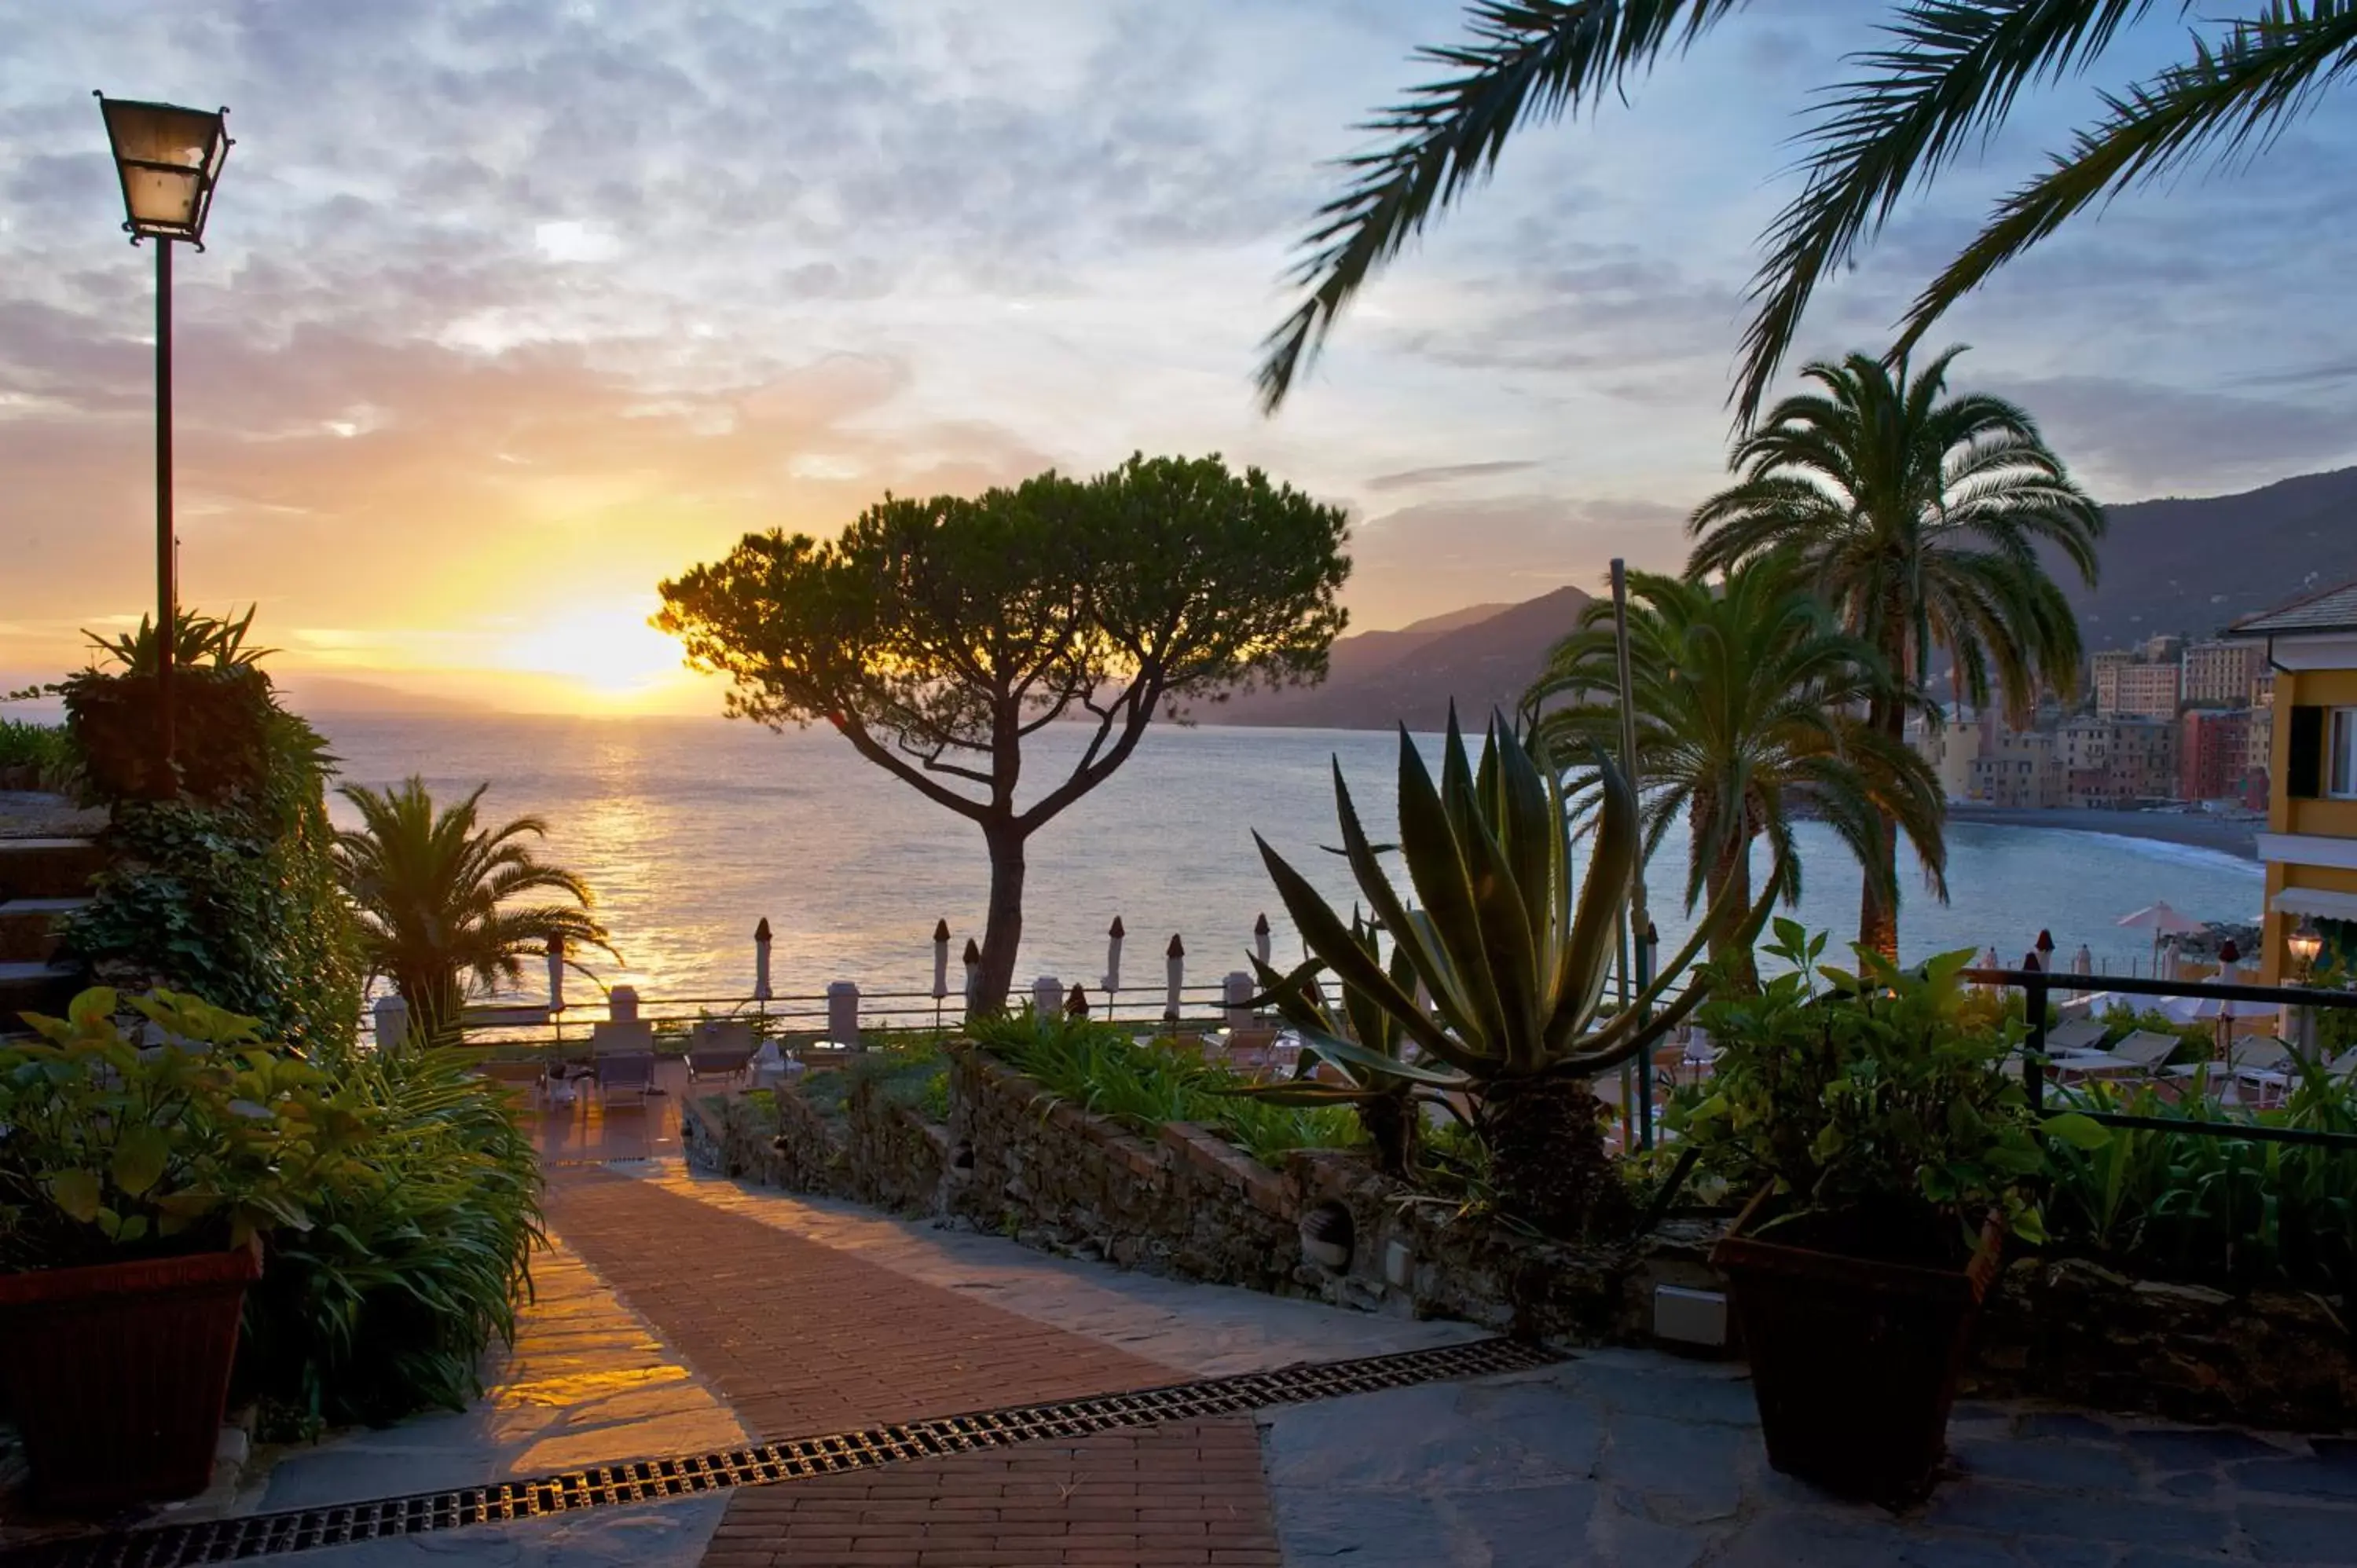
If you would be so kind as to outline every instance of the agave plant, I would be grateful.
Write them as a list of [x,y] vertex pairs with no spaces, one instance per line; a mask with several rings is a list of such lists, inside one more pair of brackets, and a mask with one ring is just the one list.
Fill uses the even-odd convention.
[[[244,669],[255,666],[274,650],[245,646],[257,607],[250,607],[243,616],[226,618],[183,607],[175,610],[174,663],[182,668]],[[108,637],[93,632],[84,632],[93,650],[134,674],[152,675],[157,670],[159,643],[154,618],[144,616],[136,631]]]
[[[1445,1090],[1462,1088],[1463,1075],[1422,1069],[1407,1058],[1408,1039],[1398,1017],[1365,992],[1345,983],[1339,1009],[1327,1002],[1318,977],[1328,966],[1314,957],[1290,973],[1281,973],[1254,956],[1252,961],[1265,993],[1254,1004],[1271,1006],[1302,1040],[1306,1053],[1301,1074],[1289,1081],[1241,1087],[1233,1093],[1297,1106],[1350,1105],[1354,1109],[1384,1174],[1408,1180],[1417,1167],[1424,1106],[1433,1102],[1458,1115]],[[1350,940],[1372,961],[1380,962],[1381,927],[1354,908],[1349,929]],[[1404,945],[1395,942],[1385,972],[1395,986],[1412,993],[1416,982]],[[1322,1064],[1332,1076],[1318,1076],[1314,1069]]]
[[[1280,896],[1314,957],[1394,1026],[1404,1043],[1397,1058],[1327,1035],[1312,1045],[1322,1056],[1437,1090],[1463,1090],[1491,1156],[1500,1207],[1543,1230],[1560,1235],[1610,1223],[1622,1198],[1602,1144],[1599,1107],[1587,1080],[1651,1047],[1704,999],[1699,984],[1663,1006],[1674,984],[1714,936],[1736,928],[1743,943],[1756,939],[1785,875],[1781,863],[1765,885],[1771,890],[1747,912],[1738,895],[1721,893],[1684,945],[1628,1008],[1608,1017],[1602,1004],[1620,923],[1642,865],[1638,805],[1624,776],[1599,755],[1594,836],[1585,886],[1574,887],[1570,821],[1555,768],[1534,757],[1512,727],[1493,714],[1477,771],[1452,712],[1437,784],[1403,726],[1398,769],[1399,853],[1421,908],[1408,908],[1363,830],[1338,762],[1333,768],[1342,847],[1366,904],[1397,944],[1388,969],[1299,873],[1255,836]],[[1432,1000],[1429,1012],[1415,995],[1418,982]]]

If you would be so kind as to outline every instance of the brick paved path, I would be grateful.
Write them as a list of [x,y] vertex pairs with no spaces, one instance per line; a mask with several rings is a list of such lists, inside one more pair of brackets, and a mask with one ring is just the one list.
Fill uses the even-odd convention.
[[[554,1228],[728,1401],[748,1428],[766,1437],[795,1436],[1188,1380],[1186,1372],[1006,1312],[635,1178],[580,1168],[553,1174],[547,1206]],[[970,1455],[737,1493],[705,1562],[712,1568],[827,1563],[979,1568],[992,1564],[1278,1564],[1279,1560],[1252,1420],[1239,1417]]]

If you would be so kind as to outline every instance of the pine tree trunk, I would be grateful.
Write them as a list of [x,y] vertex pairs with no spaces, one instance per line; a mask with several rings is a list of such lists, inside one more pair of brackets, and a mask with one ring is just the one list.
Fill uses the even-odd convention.
[[1010,820],[984,822],[983,827],[990,863],[990,884],[985,926],[971,1011],[977,1015],[1006,1011],[1023,930],[1023,897],[1026,875],[1026,834]]

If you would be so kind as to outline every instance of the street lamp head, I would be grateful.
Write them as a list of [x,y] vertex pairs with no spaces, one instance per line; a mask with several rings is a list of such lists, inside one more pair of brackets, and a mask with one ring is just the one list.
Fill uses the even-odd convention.
[[2297,927],[2286,939],[2288,950],[2303,970],[2310,968],[2320,955],[2322,948],[2322,934],[2310,919],[2304,917]]
[[125,202],[125,229],[135,236],[200,243],[212,196],[231,144],[225,131],[226,110],[206,111],[137,101],[110,99],[98,94]]

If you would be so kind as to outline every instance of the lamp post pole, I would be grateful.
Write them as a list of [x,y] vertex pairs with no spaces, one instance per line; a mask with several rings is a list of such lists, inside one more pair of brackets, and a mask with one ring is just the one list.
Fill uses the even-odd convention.
[[172,241],[157,235],[154,240],[156,249],[156,441],[157,703],[161,785],[167,793],[177,794],[175,682],[177,628],[176,546],[173,512]]

